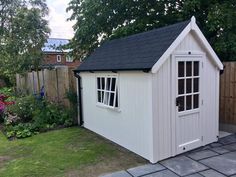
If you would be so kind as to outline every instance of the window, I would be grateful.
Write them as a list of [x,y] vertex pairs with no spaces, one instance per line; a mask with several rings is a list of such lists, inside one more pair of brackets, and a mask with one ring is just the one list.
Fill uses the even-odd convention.
[[180,112],[195,109],[199,108],[199,94],[200,96],[199,87],[200,74],[199,71],[199,61],[179,61],[178,64],[178,96],[177,100],[178,106],[178,111]]
[[66,58],[66,62],[73,62],[73,57],[69,55],[67,55]]
[[117,77],[115,76],[107,76],[105,77],[97,77],[97,101],[98,103],[103,105],[107,107],[116,108],[118,107],[118,94]]
[[57,55],[57,62],[61,62],[61,55]]

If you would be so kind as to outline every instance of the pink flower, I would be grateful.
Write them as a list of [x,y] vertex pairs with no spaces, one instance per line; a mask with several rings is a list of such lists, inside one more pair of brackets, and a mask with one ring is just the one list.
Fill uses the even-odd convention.
[[6,106],[15,104],[15,102],[14,101],[8,102],[4,101],[9,97],[2,94],[0,94],[0,113],[3,113],[6,108]]
[[1,94],[0,95],[0,101],[3,101],[7,99],[8,97],[8,96]]

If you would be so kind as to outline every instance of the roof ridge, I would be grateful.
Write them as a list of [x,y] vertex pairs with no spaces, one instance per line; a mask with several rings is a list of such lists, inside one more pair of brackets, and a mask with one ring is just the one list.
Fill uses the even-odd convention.
[[161,30],[165,28],[169,28],[182,24],[189,22],[188,23],[192,22],[190,21],[192,20],[188,20],[180,22],[179,22],[169,25],[164,26],[157,28],[155,28],[151,30],[145,31],[130,35],[115,39],[109,40],[103,43],[105,44],[102,45],[117,41],[121,40],[126,39],[132,38],[137,36],[142,35],[153,32],[156,31],[154,32]]
[[191,21],[187,19],[187,21],[180,22],[170,25],[154,29],[140,33],[135,34],[118,39],[116,39],[105,42],[92,53],[88,56],[86,60],[78,67],[76,71],[93,71],[116,70],[144,70],[151,69],[153,66],[159,59],[162,55],[176,39],[184,29],[188,26]]

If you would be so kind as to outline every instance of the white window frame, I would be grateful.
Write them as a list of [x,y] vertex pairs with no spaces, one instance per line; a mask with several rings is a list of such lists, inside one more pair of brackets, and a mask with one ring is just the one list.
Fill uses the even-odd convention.
[[60,64],[61,60],[61,55],[57,55],[57,62],[59,62]]
[[[113,75],[100,75],[96,76],[96,102],[98,106],[101,106],[106,108],[119,109],[119,89],[118,84],[119,82],[117,73],[115,76],[115,74]],[[115,90],[116,91],[112,91],[111,89],[112,85],[112,79],[114,78],[116,79]],[[114,98],[113,105],[111,106],[109,105],[110,101],[110,96],[112,92],[114,94]],[[99,102],[98,93],[99,91],[104,93],[103,95],[102,102]],[[107,91],[107,81],[109,77],[111,79],[109,88]],[[102,85],[101,82],[103,77],[105,81],[104,89],[102,89]],[[98,78],[100,78],[100,90],[98,87],[98,82],[97,84]],[[117,106],[116,105],[116,99],[118,99]]]
[[72,63],[73,61],[73,57],[69,55],[66,55],[66,62]]
[[[178,111],[179,116],[180,115],[183,115],[196,112],[199,111],[201,104],[201,83],[202,75],[201,77],[202,61],[203,53],[191,55],[191,58],[185,58],[190,56],[182,55],[181,53],[175,55],[176,65],[176,71],[179,71],[178,70],[178,62],[184,62],[185,71],[183,77],[179,77],[177,72],[176,75],[177,80],[176,85],[176,98],[179,97],[184,96],[184,110],[182,111]],[[186,96],[190,96],[191,94],[192,98],[194,95],[198,95],[198,108],[194,108],[193,101],[193,97],[191,101],[191,106],[192,108],[188,110],[186,108]],[[185,93],[181,94],[178,93],[178,80],[180,79],[184,79],[185,81],[184,87],[185,91]],[[192,76],[186,76],[186,62],[192,62]],[[186,79],[192,79],[191,93],[186,93]],[[194,62],[197,61],[199,62],[199,74],[198,76],[194,76],[193,71],[194,73]],[[200,79],[199,80],[198,92],[195,92],[193,91],[194,87],[194,79],[196,78]],[[182,57],[183,59],[183,60],[181,59]]]

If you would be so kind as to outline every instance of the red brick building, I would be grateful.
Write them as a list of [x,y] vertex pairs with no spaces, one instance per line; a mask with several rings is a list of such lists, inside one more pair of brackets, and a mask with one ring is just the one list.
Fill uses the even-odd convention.
[[65,50],[61,47],[69,43],[69,40],[65,39],[53,38],[49,38],[42,49],[42,50],[44,53],[43,67],[44,66],[62,66],[77,67],[79,66],[81,62],[79,60],[75,60],[72,56],[69,55],[69,50]]

